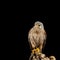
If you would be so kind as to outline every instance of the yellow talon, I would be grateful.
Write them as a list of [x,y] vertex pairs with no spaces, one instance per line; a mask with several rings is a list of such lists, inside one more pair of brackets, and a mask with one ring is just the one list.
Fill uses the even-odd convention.
[[39,54],[40,50],[39,48],[38,48],[36,48],[36,52],[38,52]]
[[40,53],[40,49],[38,48],[34,49],[32,51],[33,55],[35,52]]
[[33,55],[35,53],[35,49],[33,49],[32,51]]

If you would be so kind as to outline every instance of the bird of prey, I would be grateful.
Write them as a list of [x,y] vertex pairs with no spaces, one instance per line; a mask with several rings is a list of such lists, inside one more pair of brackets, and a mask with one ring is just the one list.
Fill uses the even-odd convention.
[[30,30],[28,34],[28,41],[32,50],[32,52],[37,51],[43,52],[42,51],[43,45],[45,44],[46,40],[46,36],[47,36],[45,31],[44,26],[42,22],[36,21],[34,24],[34,25]]

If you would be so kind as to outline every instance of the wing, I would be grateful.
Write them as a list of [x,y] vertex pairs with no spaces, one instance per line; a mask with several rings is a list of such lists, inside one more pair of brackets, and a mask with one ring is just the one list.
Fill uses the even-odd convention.
[[28,41],[30,45],[30,48],[35,48],[36,44],[33,37],[33,30],[30,30],[28,34]]
[[47,35],[44,29],[44,37],[43,48],[45,47]]

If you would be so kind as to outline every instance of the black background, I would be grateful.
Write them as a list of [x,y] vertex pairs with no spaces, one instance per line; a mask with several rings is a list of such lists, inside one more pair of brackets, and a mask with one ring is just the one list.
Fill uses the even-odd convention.
[[34,15],[33,16],[31,15],[23,15],[19,16],[20,15],[14,17],[15,21],[14,25],[15,23],[15,33],[14,31],[15,35],[14,38],[15,38],[14,42],[15,40],[15,46],[14,44],[15,48],[15,53],[14,51],[16,58],[16,60],[22,60],[20,59],[24,60],[28,60],[31,52],[30,49],[29,43],[28,40],[28,34],[29,30],[33,27],[34,23],[34,22],[39,21],[41,21],[44,25],[47,35],[47,39],[45,47],[43,51],[44,54],[45,52],[46,56],[54,55],[57,59],[58,60],[59,60],[60,56],[59,58],[60,48],[59,44],[60,46],[59,39],[60,41],[59,34],[59,27],[60,29],[58,17],[54,16],[55,17],[51,16],[47,16],[49,15],[46,16]]

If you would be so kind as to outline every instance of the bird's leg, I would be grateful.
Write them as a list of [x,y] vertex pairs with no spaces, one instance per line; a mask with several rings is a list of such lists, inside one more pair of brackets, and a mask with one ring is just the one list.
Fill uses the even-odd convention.
[[37,54],[35,53],[39,54],[40,53],[40,49],[38,48],[34,49],[32,51],[33,55],[34,53]]
[[36,50],[37,49],[33,49],[32,52],[32,54],[34,54]]
[[35,52],[38,53],[40,53],[40,49],[38,48],[36,48]]

